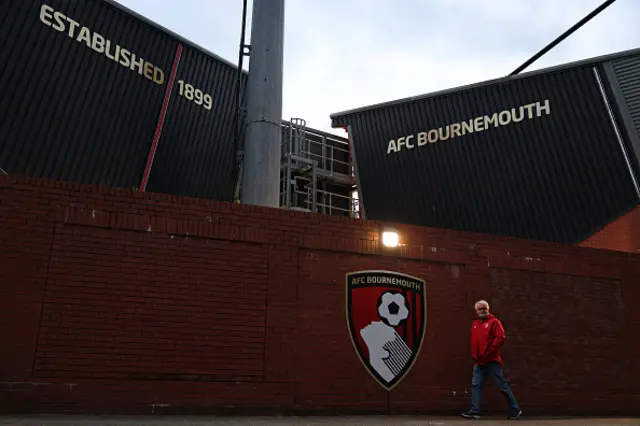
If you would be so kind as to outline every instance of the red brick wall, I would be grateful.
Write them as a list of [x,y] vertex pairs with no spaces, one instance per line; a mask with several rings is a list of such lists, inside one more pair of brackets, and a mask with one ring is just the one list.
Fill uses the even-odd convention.
[[640,207],[637,207],[614,221],[601,230],[590,237],[580,244],[580,246],[636,253],[640,252]]
[[[468,407],[472,363],[469,356],[468,337],[473,301],[485,297],[506,327],[508,339],[503,351],[506,374],[527,413],[639,414],[640,396],[640,313],[635,307],[640,299],[640,255],[397,225],[403,246],[393,250],[379,246],[381,223],[208,201],[41,181],[1,177],[0,182],[0,308],[0,412],[174,413],[201,412],[277,413],[379,413],[454,412]],[[389,393],[375,382],[358,359],[348,335],[345,317],[345,273],[363,269],[388,269],[421,277],[427,284],[427,329],[421,353],[409,375]],[[485,402],[488,411],[502,410],[504,403],[492,383],[487,385]]]

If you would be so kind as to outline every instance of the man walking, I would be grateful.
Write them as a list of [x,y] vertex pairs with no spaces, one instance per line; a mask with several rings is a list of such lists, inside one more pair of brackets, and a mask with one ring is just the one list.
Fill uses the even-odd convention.
[[474,306],[478,318],[471,323],[471,350],[474,363],[472,382],[472,397],[470,410],[461,415],[469,419],[480,419],[481,390],[487,377],[491,377],[505,397],[509,407],[508,419],[519,419],[522,412],[508,384],[503,377],[502,366],[502,360],[500,349],[506,339],[504,328],[498,318],[490,314],[488,301],[479,300]]

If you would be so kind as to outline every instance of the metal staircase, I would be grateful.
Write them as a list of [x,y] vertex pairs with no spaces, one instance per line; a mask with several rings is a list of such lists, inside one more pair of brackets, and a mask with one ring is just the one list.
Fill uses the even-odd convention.
[[330,135],[308,129],[305,120],[300,118],[292,118],[290,122],[284,122],[281,149],[282,154],[280,188],[280,208],[301,210],[319,213],[350,216],[354,213],[350,194],[353,180],[348,147],[344,141]]

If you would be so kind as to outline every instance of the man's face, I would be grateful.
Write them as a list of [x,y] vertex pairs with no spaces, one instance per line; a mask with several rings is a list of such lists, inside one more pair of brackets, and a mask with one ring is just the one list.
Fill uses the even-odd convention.
[[477,304],[475,308],[478,317],[482,318],[486,318],[489,314],[489,310],[487,306],[483,304]]

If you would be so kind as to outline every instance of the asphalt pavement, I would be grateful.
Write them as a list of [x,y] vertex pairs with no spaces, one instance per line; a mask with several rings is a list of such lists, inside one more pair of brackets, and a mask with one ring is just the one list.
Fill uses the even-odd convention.
[[216,425],[227,426],[314,425],[325,425],[364,426],[373,425],[404,426],[449,426],[478,425],[482,426],[497,425],[547,425],[551,426],[604,425],[640,425],[640,418],[523,418],[519,420],[507,420],[496,417],[488,417],[481,420],[469,420],[453,417],[405,416],[365,416],[343,417],[202,417],[168,416],[159,417],[135,416],[128,417],[120,416],[0,416],[0,425],[5,426],[144,426],[201,426]]

